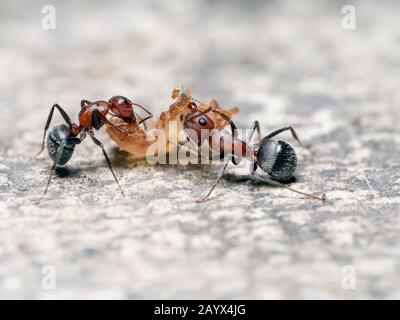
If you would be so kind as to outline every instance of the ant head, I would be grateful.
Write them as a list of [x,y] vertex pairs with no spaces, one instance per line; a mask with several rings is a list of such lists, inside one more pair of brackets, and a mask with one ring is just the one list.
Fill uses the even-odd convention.
[[209,136],[210,131],[215,128],[215,123],[211,118],[207,116],[207,113],[211,111],[211,107],[203,111],[199,110],[197,106],[194,102],[190,102],[188,107],[191,111],[185,116],[183,123],[184,130],[187,136],[200,147],[202,144]]
[[123,96],[115,96],[108,100],[108,106],[111,112],[117,117],[125,121],[130,123],[135,121],[136,119],[133,110],[133,103],[127,98]]

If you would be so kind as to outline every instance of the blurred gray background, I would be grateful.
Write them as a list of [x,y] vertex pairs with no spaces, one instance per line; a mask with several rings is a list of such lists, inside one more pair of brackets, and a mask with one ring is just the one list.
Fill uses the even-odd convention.
[[[400,165],[399,105],[400,38],[399,1],[52,1],[3,1],[0,8],[0,298],[188,298],[254,298],[258,299],[303,298],[400,298],[400,219],[399,215]],[[81,99],[98,100],[121,94],[150,108],[157,115],[171,103],[170,91],[181,84],[193,88],[198,99],[216,98],[224,107],[240,106],[242,112],[235,118],[238,126],[247,129],[255,119],[260,120],[263,134],[288,124],[294,126],[303,140],[313,145],[311,151],[296,148],[299,160],[296,188],[313,193],[326,192],[328,201],[322,204],[283,190],[231,178],[248,168],[232,168],[206,204],[195,204],[195,199],[207,192],[217,173],[218,166],[149,166],[133,163],[125,153],[118,151],[103,129],[97,135],[105,144],[128,197],[122,198],[107,168],[100,150],[88,140],[77,148],[67,175],[53,179],[47,199],[37,206],[33,203],[43,192],[51,163],[46,153],[35,162],[29,157],[39,150],[43,127],[52,103],[57,102],[76,120]],[[42,29],[42,7],[47,4],[54,6],[56,13],[56,30]],[[356,8],[356,30],[342,27],[342,7],[350,4]],[[45,284],[48,267],[56,272],[56,289],[49,291]],[[282,135],[283,139],[293,143],[289,135]],[[58,114],[52,123],[62,122]]]

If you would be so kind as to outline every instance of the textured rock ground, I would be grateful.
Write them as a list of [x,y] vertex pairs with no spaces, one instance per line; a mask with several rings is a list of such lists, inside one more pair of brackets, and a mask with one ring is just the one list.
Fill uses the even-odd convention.
[[[399,244],[400,166],[399,104],[400,38],[399,4],[394,1],[352,1],[357,11],[357,29],[343,30],[341,9],[346,1],[226,1],[215,3],[211,1],[144,1],[139,3],[86,1],[70,3],[50,1],[56,10],[56,30],[44,30],[41,25],[43,1],[3,1],[0,5],[0,105],[0,298],[395,298],[399,298],[400,254]],[[115,94],[123,94],[159,113],[169,104],[171,88],[181,84],[194,88],[198,98],[216,98],[225,106],[238,106],[242,109],[236,123],[246,129],[254,119],[260,120],[263,133],[288,124],[295,127],[302,138],[313,145],[311,152],[297,148],[299,164],[296,187],[309,192],[326,191],[328,202],[322,205],[283,190],[232,179],[237,172],[231,170],[208,203],[199,205],[193,201],[209,189],[217,171],[217,166],[149,166],[132,163],[125,153],[118,152],[103,130],[98,136],[106,145],[128,197],[121,197],[98,149],[88,141],[78,147],[65,177],[54,178],[48,198],[37,206],[33,202],[43,191],[50,164],[46,155],[35,161],[29,159],[38,149],[44,123],[51,105],[57,101],[75,118],[78,112],[80,99],[106,99]],[[56,272],[56,290],[47,290],[42,282],[49,264]]]

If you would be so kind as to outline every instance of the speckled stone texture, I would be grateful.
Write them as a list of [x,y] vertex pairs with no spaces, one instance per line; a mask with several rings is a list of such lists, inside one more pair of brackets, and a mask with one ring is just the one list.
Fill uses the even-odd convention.
[[[400,25],[398,1],[169,1],[72,1],[0,1],[0,298],[257,298],[400,298],[400,162]],[[246,181],[246,165],[237,169],[232,166],[209,202],[200,205],[194,200],[207,192],[217,173],[219,166],[151,166],[132,162],[126,154],[118,151],[103,129],[96,136],[105,143],[127,196],[123,198],[116,187],[99,149],[89,139],[77,148],[68,170],[53,180],[47,199],[38,205],[33,204],[43,192],[51,163],[46,154],[34,162],[29,157],[39,150],[42,130],[51,105],[57,101],[76,119],[82,99],[106,99],[116,94],[125,95],[159,113],[171,103],[171,88],[181,84],[193,88],[197,97],[204,100],[215,98],[225,107],[239,106],[242,110],[236,120],[239,127],[247,129],[256,118],[260,121],[263,133],[291,124],[304,141],[313,145],[310,151],[295,147],[298,157],[297,181],[292,186],[307,192],[326,192],[328,201],[324,204],[309,200],[288,191]],[[343,30],[341,8],[347,4],[355,5],[357,15],[357,29]],[[41,28],[42,8],[47,3],[56,8],[56,30],[45,30]],[[46,290],[42,285],[47,265],[54,266],[56,273],[56,290]],[[281,137],[296,147],[288,133]],[[53,123],[61,123],[58,114]]]

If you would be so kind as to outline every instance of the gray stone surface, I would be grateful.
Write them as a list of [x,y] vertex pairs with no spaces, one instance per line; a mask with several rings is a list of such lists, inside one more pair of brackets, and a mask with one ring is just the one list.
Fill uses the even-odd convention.
[[[400,163],[399,107],[400,101],[400,4],[395,1],[353,1],[357,11],[357,30],[344,30],[341,25],[343,1],[187,1],[100,2],[96,1],[62,2],[58,1],[1,1],[0,9],[0,210],[0,298],[366,298],[400,298],[400,251],[399,247]],[[33,162],[29,157],[38,150],[44,123],[51,105],[57,101],[75,118],[78,112],[80,99],[106,99],[115,94],[123,94],[159,113],[169,105],[171,88],[181,84],[194,88],[197,97],[203,99],[216,98],[225,106],[239,106],[242,112],[236,119],[239,126],[245,128],[255,119],[261,121],[263,133],[288,124],[294,126],[303,140],[313,144],[311,152],[297,148],[299,165],[295,187],[308,192],[326,191],[328,200],[326,205],[311,201],[284,190],[232,179],[237,172],[231,169],[208,203],[199,205],[193,201],[205,193],[215,179],[218,166],[149,166],[132,163],[127,155],[118,151],[102,129],[97,136],[105,142],[127,195],[124,199],[117,190],[100,152],[89,140],[77,148],[67,176],[53,179],[48,198],[37,206],[34,202],[42,193],[51,163],[46,155]],[[56,30],[41,29],[42,6],[49,3],[56,7]],[[44,290],[42,268],[47,265],[55,266],[57,290]],[[346,290],[347,270],[355,270],[356,289]],[[53,123],[62,121],[58,115]]]

